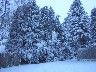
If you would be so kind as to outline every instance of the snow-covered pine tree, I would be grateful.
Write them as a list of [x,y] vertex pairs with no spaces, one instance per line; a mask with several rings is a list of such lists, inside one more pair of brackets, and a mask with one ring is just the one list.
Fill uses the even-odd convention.
[[90,24],[90,20],[88,16],[87,15],[87,14],[84,9],[80,0],[74,0],[74,1],[70,8],[68,15],[65,19],[64,23],[63,24],[64,29],[66,38],[66,47],[70,49],[73,53],[73,58],[75,56],[76,57],[77,52],[78,48],[86,47],[85,46],[85,44],[89,41],[87,39],[89,38],[86,36],[90,35],[87,33],[89,33],[89,29],[88,29]]
[[1,2],[1,6],[0,4],[2,10],[2,14],[0,16],[0,31],[1,31],[0,35],[4,36],[3,37],[3,38],[7,38],[8,36],[8,32],[11,19],[10,14],[10,4],[9,0],[2,0]]
[[[8,40],[9,30],[12,18],[10,11],[10,1],[8,0],[0,0],[0,5],[2,9],[2,13],[0,15],[0,45],[4,51],[4,53],[2,53],[2,58],[0,59],[3,59],[5,64],[2,65],[6,66],[4,67],[11,66],[11,63],[9,63],[13,61],[11,60],[9,60],[13,57],[8,55],[10,54],[7,54],[5,50],[6,44]],[[6,57],[6,55],[7,55],[7,56]]]
[[10,30],[9,38],[10,36],[10,38],[7,44],[6,51],[11,54],[13,55],[15,53],[20,54],[22,60],[30,63],[32,60],[31,61],[32,57],[32,49],[36,47],[33,46],[35,46],[37,39],[36,41],[36,36],[35,29],[37,25],[38,27],[38,20],[39,20],[38,16],[39,12],[39,8],[36,4],[36,1],[34,0],[32,1],[31,1],[26,4],[24,4],[24,5],[17,8],[16,12],[14,12],[13,20]]
[[41,8],[40,17],[40,24],[39,29],[40,27],[40,34],[39,32],[40,36],[39,38],[45,42],[46,44],[45,45],[47,48],[47,54],[48,52],[46,61],[50,61],[59,60],[61,59],[58,59],[62,57],[60,55],[62,54],[63,57],[63,53],[61,53],[61,50],[63,52],[63,49],[61,48],[65,48],[63,46],[64,40],[64,36],[62,28],[60,24],[59,17],[60,16],[56,16],[55,18],[55,14],[53,9],[51,8],[53,7],[48,8],[46,5],[45,7]]
[[65,35],[61,24],[59,20],[59,16],[58,14],[55,18],[55,21],[53,22],[55,22],[53,27],[54,29],[52,31],[52,46],[55,50],[54,54],[55,60],[65,60],[64,57],[64,52],[65,46],[64,48],[65,39]]
[[91,31],[91,42],[92,42],[91,46],[96,47],[96,8],[93,8],[91,11],[91,23],[90,27]]
[[60,24],[59,18],[57,15],[55,18],[55,13],[53,9],[51,8],[53,7],[48,8],[46,5],[45,7],[41,8],[40,15],[40,24],[39,29],[40,27],[40,34],[39,32],[40,36],[39,38],[42,40],[46,43],[45,46],[46,48],[47,46],[47,54],[48,52],[46,59],[47,57],[46,61],[50,61],[59,60],[57,59],[61,56],[57,53],[60,53],[59,50],[61,47],[60,40],[61,42],[61,35],[62,37],[61,33],[62,35],[61,29],[62,31]]
[[[43,48],[42,49],[45,49],[43,50],[43,53],[39,55],[42,55],[42,57],[40,57],[40,59],[39,59],[42,62],[52,61],[53,59],[52,58],[54,58],[54,55],[53,55],[53,49],[52,49],[52,28],[54,28],[52,27],[54,22],[54,16],[55,16],[53,9],[51,7],[49,8],[46,6],[45,7],[41,8],[41,10],[40,10],[40,21],[39,21],[40,23],[39,23],[39,27],[38,28],[39,28],[40,32],[39,32],[39,40],[42,41],[41,43],[45,43],[45,45],[43,45],[42,47],[39,46],[40,48],[39,49]],[[44,55],[44,53],[46,53],[47,50],[47,54]],[[42,58],[46,58],[42,60]],[[50,57],[50,60],[49,60],[49,57]],[[53,57],[51,58],[51,57]],[[41,44],[42,45],[42,44]],[[43,54],[43,55],[42,54]]]

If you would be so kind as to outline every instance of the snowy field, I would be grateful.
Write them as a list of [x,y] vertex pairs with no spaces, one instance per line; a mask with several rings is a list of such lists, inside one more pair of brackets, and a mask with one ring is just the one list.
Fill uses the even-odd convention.
[[88,61],[84,62],[79,61],[81,62],[77,61],[65,61],[61,62],[54,62],[46,63],[36,64],[24,65],[16,66],[8,68],[4,68],[0,69],[0,72],[96,72],[96,62],[93,61],[93,62]]

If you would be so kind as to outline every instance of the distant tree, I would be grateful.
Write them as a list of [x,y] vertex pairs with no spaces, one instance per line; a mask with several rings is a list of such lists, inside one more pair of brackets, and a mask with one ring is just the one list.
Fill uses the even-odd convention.
[[74,1],[70,8],[68,15],[65,19],[64,23],[63,24],[64,29],[66,38],[66,47],[70,49],[73,53],[73,56],[76,56],[78,48],[82,48],[83,47],[88,43],[89,31],[90,20],[87,14],[84,9],[80,0],[74,0]]

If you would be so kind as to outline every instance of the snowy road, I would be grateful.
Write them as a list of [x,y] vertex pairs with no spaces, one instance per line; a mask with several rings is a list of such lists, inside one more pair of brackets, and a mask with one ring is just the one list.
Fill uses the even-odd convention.
[[87,62],[72,61],[65,61],[61,62],[55,62],[51,63],[53,62],[49,63],[36,64],[24,65],[16,66],[8,68],[4,68],[0,69],[0,72],[96,72],[96,62],[89,62],[85,61]]

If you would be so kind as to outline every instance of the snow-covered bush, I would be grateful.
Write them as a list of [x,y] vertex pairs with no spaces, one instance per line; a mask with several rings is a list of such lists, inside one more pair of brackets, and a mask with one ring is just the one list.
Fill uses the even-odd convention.
[[96,48],[95,47],[93,48],[89,48],[91,47],[87,48],[88,49],[84,48],[80,49],[79,50],[77,54],[77,60],[84,60],[82,59],[87,60],[96,60]]
[[0,53],[0,68],[4,68],[14,66],[18,66],[20,63],[20,55],[19,54],[15,54],[11,55],[7,53]]

